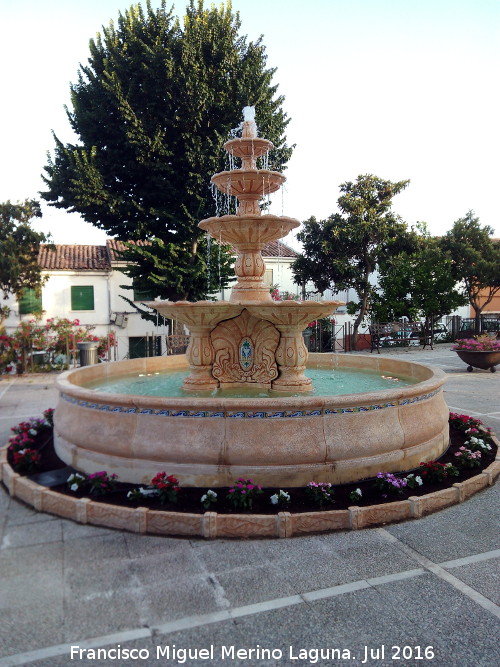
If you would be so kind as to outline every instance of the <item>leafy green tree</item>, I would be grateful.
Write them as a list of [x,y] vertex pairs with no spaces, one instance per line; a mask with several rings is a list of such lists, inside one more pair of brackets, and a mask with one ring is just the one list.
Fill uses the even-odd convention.
[[318,221],[313,217],[306,221],[302,231],[296,236],[303,244],[304,252],[292,265],[295,282],[302,284],[310,280],[320,294],[332,286],[335,290],[354,289],[359,297],[359,307],[353,329],[353,345],[356,345],[358,328],[366,314],[373,288],[370,278],[384,254],[400,252],[409,243],[406,225],[391,209],[393,197],[408,185],[408,180],[395,183],[370,175],[360,175],[355,182],[345,182],[340,187],[341,195],[337,201],[341,212],[334,214],[325,220]]
[[458,288],[452,272],[452,263],[450,258],[442,249],[440,239],[430,236],[424,223],[416,223],[417,231],[412,233],[414,246],[411,252],[405,251],[395,255],[388,255],[381,258],[378,271],[378,284],[370,309],[378,321],[393,321],[405,316],[412,322],[424,317],[429,324],[468,302]]
[[38,262],[39,245],[49,240],[49,236],[34,230],[31,225],[34,218],[42,217],[39,202],[29,199],[14,204],[9,201],[0,204],[0,288],[3,292],[4,299],[13,294],[20,298],[26,288],[34,289],[39,296],[44,280]]
[[213,270],[207,271],[208,256],[207,239],[197,225],[200,220],[214,214],[214,202],[208,183],[212,174],[225,169],[223,145],[231,129],[241,120],[243,106],[254,105],[260,132],[276,145],[270,168],[284,165],[292,153],[283,133],[289,121],[282,107],[284,97],[276,95],[277,85],[270,85],[275,70],[266,68],[267,57],[261,39],[251,43],[241,34],[239,13],[233,14],[230,3],[205,10],[203,0],[191,0],[182,23],[166,8],[164,0],[156,11],[147,0],[145,9],[139,4],[134,5],[90,42],[89,64],[81,66],[77,83],[71,86],[72,111],[66,113],[80,143],[64,144],[56,137],[55,155],[49,157],[44,180],[48,188],[41,196],[52,206],[78,212],[87,221],[124,241],[147,241],[151,243],[129,245],[123,258],[131,264],[127,271],[134,279],[136,289],[169,299],[199,299],[219,288],[219,272],[224,286],[231,272],[232,257],[225,247],[212,253]]
[[451,258],[453,275],[455,279],[461,283],[463,291],[475,313],[475,325],[476,333],[480,332],[480,319],[482,311],[500,291],[500,243],[491,239],[494,230],[488,226],[481,227],[478,217],[470,209],[464,217],[457,220],[450,231],[446,233],[441,242],[443,248]]

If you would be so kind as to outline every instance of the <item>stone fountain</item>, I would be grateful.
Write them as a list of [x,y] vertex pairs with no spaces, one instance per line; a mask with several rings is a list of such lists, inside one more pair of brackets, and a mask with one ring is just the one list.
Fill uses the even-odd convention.
[[[263,197],[277,190],[285,180],[281,173],[257,168],[257,160],[273,148],[270,141],[258,137],[252,109],[246,108],[241,137],[226,142],[224,150],[241,161],[241,167],[213,175],[212,182],[219,191],[238,198],[237,214],[205,219],[198,225],[217,241],[233,245],[237,255],[235,267],[236,279],[229,301],[171,302],[152,301],[149,305],[167,318],[177,319],[189,328],[190,342],[186,356],[154,357],[91,366],[65,373],[58,380],[60,398],[55,415],[55,449],[62,460],[85,472],[104,470],[117,473],[122,481],[147,484],[159,470],[176,475],[184,486],[228,486],[239,476],[250,477],[267,486],[300,486],[312,480],[344,483],[373,476],[380,471],[404,471],[439,456],[448,445],[448,410],[443,398],[444,372],[414,363],[355,355],[317,354],[308,355],[301,333],[309,321],[330,315],[341,302],[275,302],[263,280],[265,269],[261,251],[265,243],[282,238],[300,223],[295,219],[262,212],[259,203]],[[411,377],[417,384],[374,392],[331,396],[312,395],[312,381],[305,375],[306,365],[333,370],[341,367],[370,368],[382,374],[401,374]],[[142,396],[120,393],[100,394],[87,385],[94,380],[113,380],[124,375],[161,373],[182,368],[188,371],[182,385],[185,396]],[[229,398],[223,394],[227,387],[258,387],[268,391],[268,397]]]
[[147,304],[159,312],[162,316],[180,321],[190,329],[190,344],[186,353],[191,372],[182,385],[185,391],[208,390],[238,385],[252,385],[281,391],[306,392],[312,389],[311,380],[304,375],[307,353],[302,334],[308,322],[332,313],[342,302],[335,301],[323,302],[273,301],[269,287],[263,281],[265,266],[261,251],[265,244],[285,236],[301,223],[292,218],[262,213],[259,202],[265,196],[276,191],[286,180],[282,173],[257,168],[257,158],[264,156],[274,147],[270,141],[258,137],[252,107],[246,107],[241,137],[225,142],[224,149],[234,157],[241,159],[241,168],[215,174],[211,180],[219,191],[238,200],[237,214],[208,218],[198,225],[218,242],[232,245],[237,253],[235,268],[237,281],[232,290],[229,301],[173,302],[151,302]]

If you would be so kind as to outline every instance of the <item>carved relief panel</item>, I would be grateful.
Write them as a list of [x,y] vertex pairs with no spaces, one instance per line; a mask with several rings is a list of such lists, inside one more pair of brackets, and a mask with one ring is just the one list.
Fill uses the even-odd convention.
[[222,383],[249,383],[270,384],[278,375],[278,371],[275,358],[276,350],[278,346],[280,335],[274,325],[267,321],[250,315],[245,308],[240,315],[232,319],[223,321],[214,328],[210,335],[214,351],[213,376]]

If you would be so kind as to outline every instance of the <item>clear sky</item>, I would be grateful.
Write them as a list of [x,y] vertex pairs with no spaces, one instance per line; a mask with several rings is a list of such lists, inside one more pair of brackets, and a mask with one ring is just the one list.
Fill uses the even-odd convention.
[[[276,67],[275,81],[285,98],[285,110],[292,119],[286,136],[297,145],[289,165],[283,202],[275,202],[272,212],[304,220],[312,215],[322,219],[337,210],[338,185],[368,172],[392,181],[410,179],[410,187],[394,199],[394,209],[409,224],[426,220],[432,233],[442,234],[471,209],[500,236],[498,201],[500,146],[499,130],[500,0],[233,0],[233,9],[241,12],[242,32],[252,40],[263,34],[270,67]],[[76,81],[79,64],[88,60],[88,40],[133,3],[126,0],[0,0],[2,31],[0,49],[2,102],[0,106],[1,148],[0,201],[38,197],[47,150],[53,150],[52,129],[64,142],[74,140],[63,107],[69,103],[69,83]],[[103,243],[104,233],[81,220],[78,215],[44,207],[44,217],[36,227],[51,232],[56,243]],[[176,1],[176,12],[182,16],[187,3]],[[235,108],[235,126],[240,120],[241,110]]]

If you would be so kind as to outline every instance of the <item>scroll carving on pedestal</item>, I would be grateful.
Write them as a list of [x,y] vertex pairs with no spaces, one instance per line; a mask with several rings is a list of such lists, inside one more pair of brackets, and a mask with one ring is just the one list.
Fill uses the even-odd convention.
[[239,316],[222,322],[213,329],[210,335],[214,351],[213,376],[222,383],[257,383],[267,385],[279,375],[275,358],[280,336],[279,332],[273,324],[265,320],[252,316],[245,308]]

